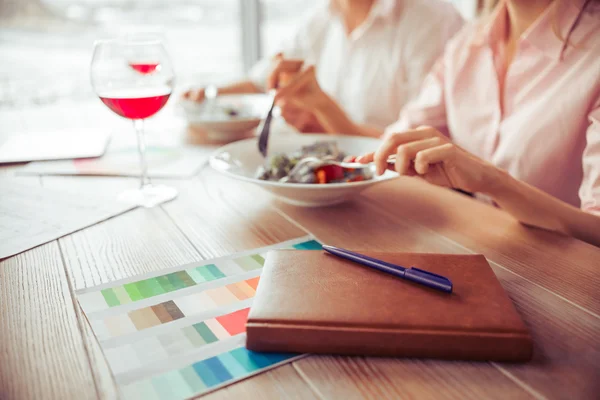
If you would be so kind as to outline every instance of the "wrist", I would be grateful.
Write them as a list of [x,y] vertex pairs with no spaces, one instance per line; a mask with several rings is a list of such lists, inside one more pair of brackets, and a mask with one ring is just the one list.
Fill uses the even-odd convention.
[[324,132],[330,133],[335,132],[335,123],[337,112],[337,108],[334,100],[329,97],[325,92],[321,92],[318,96],[315,96],[315,100],[311,103],[311,107],[309,111],[313,114],[316,119],[321,126]]
[[348,117],[340,106],[336,102],[336,101],[323,92],[324,93],[315,100],[312,112],[327,133],[339,133],[359,135],[359,128]]
[[486,163],[485,166],[486,169],[485,178],[481,188],[480,192],[494,199],[502,196],[510,185],[514,178],[506,171],[496,167],[492,164]]
[[311,103],[310,107],[310,111],[317,116],[326,115],[330,115],[334,111],[335,107],[335,103],[325,92],[321,91],[314,98],[314,99]]

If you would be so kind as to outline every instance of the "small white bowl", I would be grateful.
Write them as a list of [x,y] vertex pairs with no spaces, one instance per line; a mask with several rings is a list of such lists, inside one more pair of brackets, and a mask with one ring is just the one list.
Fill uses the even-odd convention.
[[[182,99],[180,103],[190,126],[196,128],[200,128],[206,130],[212,139],[223,140],[233,140],[243,137],[247,137],[248,132],[256,128],[259,124],[262,117],[268,110],[270,98],[266,95],[262,94],[242,94],[240,95],[224,95],[216,97],[212,106],[212,113],[209,101],[198,103],[190,100]],[[239,116],[228,116],[222,112],[224,107],[232,108],[239,112]]]
[[[211,157],[209,162],[212,168],[221,173],[232,178],[253,183],[274,194],[283,201],[296,206],[309,207],[325,206],[341,203],[355,197],[362,191],[371,186],[398,176],[395,172],[388,171],[383,175],[370,180],[358,182],[323,184],[309,184],[283,183],[272,181],[265,181],[256,178],[256,172],[264,163],[264,159],[257,149],[257,138],[251,138],[226,145],[217,150]],[[348,136],[337,136],[322,134],[289,134],[276,139],[272,138],[269,144],[269,154],[274,155],[280,153],[292,153],[304,146],[312,144],[318,141],[336,141],[340,150],[349,155],[359,155],[376,150],[380,144],[379,139]]]

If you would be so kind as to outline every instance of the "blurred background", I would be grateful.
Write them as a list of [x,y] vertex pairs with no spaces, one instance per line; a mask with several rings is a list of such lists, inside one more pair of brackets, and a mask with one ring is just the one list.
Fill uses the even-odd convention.
[[[325,0],[0,0],[0,97],[0,109],[54,104],[63,101],[77,101],[94,97],[89,81],[89,68],[94,40],[111,36],[128,31],[151,31],[160,29],[164,32],[168,50],[175,68],[179,90],[194,84],[221,83],[243,75],[258,58],[272,53],[281,40],[292,33],[306,11]],[[467,19],[472,18],[476,7],[476,0],[451,0]]]

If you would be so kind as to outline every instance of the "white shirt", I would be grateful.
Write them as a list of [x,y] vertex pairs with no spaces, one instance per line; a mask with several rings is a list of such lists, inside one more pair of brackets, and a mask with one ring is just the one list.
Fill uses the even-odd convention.
[[[319,83],[324,91],[334,98],[351,118],[358,123],[368,124],[382,129],[396,120],[401,109],[409,100],[418,94],[421,83],[443,50],[445,43],[461,28],[463,20],[450,2],[439,0],[376,0],[366,20],[348,36],[343,21],[333,3],[320,6],[313,10],[290,38],[282,43],[278,51],[288,58],[304,59],[307,63],[315,65]],[[271,58],[259,61],[250,72],[250,78],[258,87],[263,87],[271,65]]]

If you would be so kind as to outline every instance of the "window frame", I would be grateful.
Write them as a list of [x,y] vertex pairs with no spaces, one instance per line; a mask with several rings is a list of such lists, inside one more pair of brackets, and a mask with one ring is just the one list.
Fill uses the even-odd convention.
[[241,39],[241,45],[243,68],[244,72],[248,73],[254,64],[262,57],[261,34],[260,28],[262,16],[262,5],[261,0],[239,0],[240,7]]

